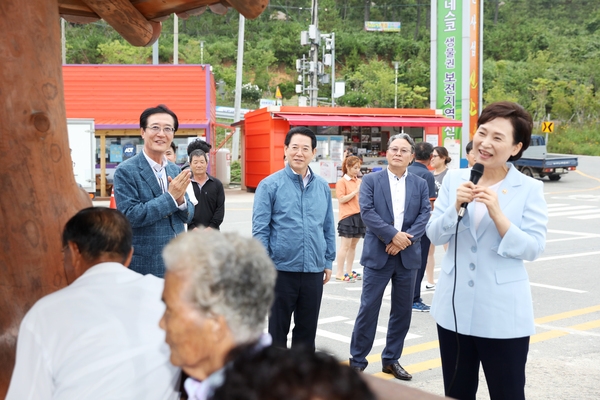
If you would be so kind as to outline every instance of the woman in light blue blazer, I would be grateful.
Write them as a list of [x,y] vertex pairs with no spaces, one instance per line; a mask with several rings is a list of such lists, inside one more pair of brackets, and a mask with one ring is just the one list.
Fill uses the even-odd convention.
[[[524,399],[525,371],[530,336],[535,332],[532,302],[528,277],[523,260],[535,260],[544,251],[548,217],[542,183],[520,173],[509,161],[517,160],[529,145],[533,123],[530,114],[517,104],[509,102],[497,102],[486,107],[481,114],[473,142],[476,161],[484,167],[483,174],[476,186],[469,180],[470,170],[454,170],[449,172],[444,180],[426,231],[433,244],[438,245],[448,243],[449,247],[442,262],[441,272],[432,305],[431,312],[437,324],[445,391],[447,396],[459,399],[476,399],[480,362],[483,366],[491,399]],[[458,222],[459,209],[464,202],[468,204],[463,218]]]

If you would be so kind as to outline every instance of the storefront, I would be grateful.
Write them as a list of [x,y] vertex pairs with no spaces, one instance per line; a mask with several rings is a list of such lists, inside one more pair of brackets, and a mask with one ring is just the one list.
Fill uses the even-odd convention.
[[[95,163],[96,189],[100,197],[109,197],[114,170],[120,163],[140,152],[143,147],[143,140],[140,135],[139,116],[144,109],[161,104],[165,105],[177,114],[179,122],[179,128],[175,135],[174,143],[177,147],[177,163],[183,164],[187,159],[187,144],[198,137],[202,138],[216,147],[214,131],[216,115],[216,102],[214,78],[209,65],[64,65],[63,72],[67,118],[93,118],[96,142]],[[211,168],[214,172],[214,164],[216,157],[211,157]]]
[[363,159],[362,174],[383,168],[387,165],[385,155],[389,138],[395,134],[402,132],[409,134],[416,142],[427,141],[436,146],[441,145],[441,128],[446,127],[460,127],[463,123],[442,116],[436,110],[422,109],[391,109],[269,106],[246,114],[245,120],[237,124],[242,128],[242,145],[244,150],[242,156],[242,186],[250,190],[255,190],[261,179],[284,167],[284,138],[292,126],[306,126],[312,129],[317,136],[317,152],[314,160],[310,165],[313,171],[326,179],[332,187],[341,175],[341,165],[344,153],[347,148]]

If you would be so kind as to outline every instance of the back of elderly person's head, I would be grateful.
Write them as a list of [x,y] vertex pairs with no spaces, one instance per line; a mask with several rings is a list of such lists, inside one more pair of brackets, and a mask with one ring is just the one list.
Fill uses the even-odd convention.
[[236,233],[224,233],[214,230],[195,230],[180,235],[168,244],[163,251],[163,256],[168,273],[184,274],[189,283],[188,294],[190,302],[203,313],[220,315],[225,319],[237,343],[253,342],[262,334],[267,316],[274,298],[274,290],[276,275],[275,267],[262,245],[256,239],[244,237]]
[[258,350],[248,347],[232,352],[230,359],[234,360],[225,367],[224,382],[214,393],[210,400],[324,400],[374,400],[375,396],[357,372],[347,365],[343,365],[333,356],[302,346],[286,349],[272,346]]
[[88,261],[97,260],[101,257],[110,257],[122,263],[129,257],[132,247],[132,228],[126,217],[119,210],[102,207],[91,207],[79,211],[65,225],[62,236],[62,244],[64,248],[71,242],[77,245],[78,250],[83,258]]

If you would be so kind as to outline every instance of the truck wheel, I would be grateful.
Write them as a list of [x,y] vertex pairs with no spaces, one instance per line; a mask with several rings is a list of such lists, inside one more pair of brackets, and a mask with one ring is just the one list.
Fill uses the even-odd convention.
[[557,181],[561,179],[561,175],[557,174],[552,174],[548,175],[549,180],[552,181]]
[[521,171],[525,176],[534,177],[534,175],[533,170],[529,167],[526,166],[521,169]]

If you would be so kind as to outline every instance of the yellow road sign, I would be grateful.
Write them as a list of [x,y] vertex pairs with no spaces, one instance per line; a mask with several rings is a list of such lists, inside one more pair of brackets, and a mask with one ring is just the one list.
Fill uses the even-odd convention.
[[554,129],[554,122],[543,122],[542,125],[542,132],[547,133],[553,133]]
[[276,93],[275,97],[277,98],[275,99],[282,99],[282,96],[279,86],[277,86]]

